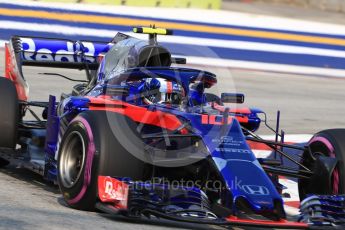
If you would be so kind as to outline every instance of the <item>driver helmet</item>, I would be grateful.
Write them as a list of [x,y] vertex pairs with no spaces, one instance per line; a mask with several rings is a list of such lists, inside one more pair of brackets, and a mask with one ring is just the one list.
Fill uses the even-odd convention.
[[176,82],[160,78],[146,78],[145,81],[144,91],[145,91],[144,99],[145,103],[150,104],[158,103],[162,104],[181,105],[184,97],[185,97],[185,93],[183,87],[179,84]]

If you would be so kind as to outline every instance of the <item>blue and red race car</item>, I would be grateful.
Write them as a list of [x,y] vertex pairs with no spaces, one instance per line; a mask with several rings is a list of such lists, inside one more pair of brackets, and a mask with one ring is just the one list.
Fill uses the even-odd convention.
[[[7,130],[0,134],[0,148],[17,149],[0,154],[2,164],[19,158],[22,165],[43,175],[46,179],[57,183],[67,204],[72,207],[83,210],[99,210],[116,215],[145,218],[156,217],[179,221],[232,226],[253,226],[300,229],[325,227],[340,228],[345,224],[345,198],[339,194],[345,193],[345,129],[325,130],[315,135],[306,146],[297,146],[284,143],[282,134],[275,130],[276,141],[264,140],[255,133],[262,124],[268,126],[265,119],[261,119],[260,114],[266,115],[260,109],[227,107],[223,103],[244,103],[244,95],[236,93],[223,93],[219,96],[205,92],[217,83],[216,75],[202,70],[170,66],[174,64],[186,64],[185,58],[172,57],[171,53],[157,42],[157,35],[173,34],[169,29],[144,28],[134,28],[134,32],[149,34],[147,42],[119,32],[109,43],[85,41],[76,41],[14,36],[6,46],[6,66],[5,77],[0,79],[0,130]],[[50,96],[48,102],[28,101],[28,85],[21,69],[24,65],[80,69],[85,71],[87,79],[75,85],[70,93],[62,93],[58,103],[55,96]],[[301,201],[301,214],[299,220],[287,221],[282,194],[283,187],[278,180],[279,175],[298,178]],[[269,146],[277,157],[260,159],[255,157],[251,148],[251,143],[260,143]],[[282,151],[289,148],[300,151],[299,160]],[[29,110],[38,121],[28,121],[23,118]],[[30,107],[43,107],[43,112],[41,119]],[[294,166],[288,167],[283,164],[283,157]]]

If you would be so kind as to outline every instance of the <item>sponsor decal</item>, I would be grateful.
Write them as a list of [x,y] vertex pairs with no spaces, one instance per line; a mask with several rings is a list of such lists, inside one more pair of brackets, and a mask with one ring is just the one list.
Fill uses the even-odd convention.
[[111,177],[107,176],[99,176],[98,179],[98,189],[99,197],[102,202],[107,202],[114,203],[115,207],[122,209],[126,209],[127,207],[128,195],[128,184],[126,184],[126,183]]
[[214,143],[232,143],[234,141],[232,136],[221,136],[223,137],[212,139],[213,144]]
[[242,190],[246,193],[250,195],[259,195],[266,196],[270,194],[269,189],[267,187],[259,185],[242,185]]
[[226,148],[216,148],[216,151],[227,153],[241,153],[250,154],[251,152],[250,150],[244,149],[227,148]]
[[235,139],[231,136],[223,136],[220,138],[216,138],[212,139],[213,144],[214,143],[218,143],[219,145],[222,144],[224,146],[240,146],[245,142],[241,140],[233,140]]
[[44,61],[67,62],[80,62],[85,61],[91,63],[97,62],[97,57],[103,52],[107,52],[111,46],[108,44],[100,44],[89,42],[76,42],[61,40],[35,39],[31,38],[20,38],[23,50],[23,59],[29,61]]

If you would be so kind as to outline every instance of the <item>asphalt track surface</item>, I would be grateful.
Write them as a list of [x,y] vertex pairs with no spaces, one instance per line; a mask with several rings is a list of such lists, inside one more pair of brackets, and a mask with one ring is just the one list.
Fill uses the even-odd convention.
[[[217,93],[235,90],[246,94],[246,105],[253,106],[263,109],[270,118],[269,121],[273,124],[275,120],[275,114],[278,108],[282,111],[281,127],[289,134],[310,134],[323,129],[339,127],[345,128],[345,79],[338,79],[304,76],[297,76],[274,73],[269,73],[240,70],[219,69],[200,67],[217,73],[219,84],[216,89]],[[151,229],[207,229],[211,227],[192,224],[173,223],[169,221],[132,221],[118,217],[111,217],[106,214],[91,212],[83,212],[66,207],[57,187],[46,183],[37,174],[10,165],[0,170],[0,229]],[[53,76],[41,76],[37,73],[48,72],[58,72],[74,78],[83,77],[82,73],[70,70],[59,70],[25,67],[24,72],[27,80],[31,87],[30,100],[47,100],[49,94],[58,96],[63,92],[70,92],[73,84],[64,79]],[[4,72],[3,58],[0,59],[0,73]],[[270,134],[265,129],[261,134]],[[0,49],[0,57],[4,55]],[[218,230],[219,227],[212,227]]]

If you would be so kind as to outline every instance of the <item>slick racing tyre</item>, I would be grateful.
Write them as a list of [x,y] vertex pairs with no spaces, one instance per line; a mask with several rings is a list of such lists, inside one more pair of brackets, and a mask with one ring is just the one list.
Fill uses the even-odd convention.
[[[112,116],[111,120],[119,118],[127,123],[126,127],[137,125],[131,120],[123,117],[123,115],[102,111],[87,111],[78,115],[69,125],[62,139],[59,150],[57,163],[58,165],[58,183],[63,196],[68,205],[74,208],[82,210],[94,210],[98,195],[97,187],[99,175],[106,176],[127,177],[136,180],[141,180],[143,173],[144,163],[133,156],[123,147],[113,133],[109,124],[109,116]],[[122,125],[116,124],[117,125],[120,130]]]
[[[309,156],[309,154],[304,153],[302,163],[310,169],[313,170],[314,176],[310,179],[299,179],[299,190],[301,201],[309,194],[325,195],[340,194],[345,194],[345,182],[344,178],[345,174],[345,129],[331,129],[322,131],[314,135],[312,139],[310,140],[308,145],[311,151],[312,157]],[[314,160],[321,156],[323,156],[332,158],[336,158],[338,161],[336,165],[332,171],[331,169],[330,175],[321,175],[324,170],[323,166],[321,166]],[[325,178],[329,178],[328,182],[325,183]]]
[[14,149],[16,145],[17,139],[17,133],[19,118],[19,105],[17,92],[15,86],[12,81],[6,78],[0,77],[0,90],[1,94],[0,99],[0,106],[1,110],[0,115],[0,148],[9,148]]

